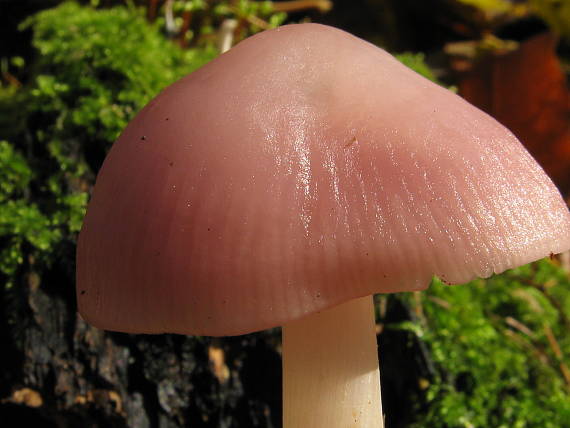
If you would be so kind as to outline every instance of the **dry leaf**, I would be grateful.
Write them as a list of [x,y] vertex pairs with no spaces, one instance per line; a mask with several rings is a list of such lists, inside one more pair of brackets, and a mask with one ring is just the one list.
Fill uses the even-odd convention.
[[516,51],[504,54],[496,54],[488,57],[474,67],[459,83],[459,93],[470,102],[489,113],[510,129],[525,145],[563,192],[568,193],[570,189],[570,96],[563,71],[555,51],[557,38],[549,33],[543,33],[523,42]]

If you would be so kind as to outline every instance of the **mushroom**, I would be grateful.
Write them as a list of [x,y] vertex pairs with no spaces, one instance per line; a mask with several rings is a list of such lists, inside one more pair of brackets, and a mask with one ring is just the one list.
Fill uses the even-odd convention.
[[284,427],[382,427],[376,338],[371,294],[424,289],[435,274],[448,283],[462,283],[570,249],[570,214],[555,186],[514,136],[507,129],[454,94],[415,74],[381,49],[337,29],[315,24],[289,25],[253,36],[162,92],[137,115],[112,148],[98,176],[77,247],[77,289],[79,313],[89,322],[99,328],[136,333],[174,333],[215,336],[238,335],[283,325]]

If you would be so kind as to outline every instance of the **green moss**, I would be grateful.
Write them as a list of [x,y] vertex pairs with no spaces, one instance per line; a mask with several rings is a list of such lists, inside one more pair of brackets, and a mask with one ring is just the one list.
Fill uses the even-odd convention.
[[[0,125],[3,135],[0,146],[0,276],[8,286],[15,285],[32,269],[40,275],[54,263],[65,265],[73,272],[73,248],[96,172],[113,141],[138,110],[164,87],[213,58],[216,52],[208,45],[182,51],[162,35],[159,24],[149,25],[136,10],[122,7],[98,10],[67,2],[58,7],[38,14],[23,24],[33,30],[33,42],[39,55],[32,64],[26,65],[30,81],[22,88],[0,88]],[[570,398],[561,367],[570,366],[570,338],[568,334],[570,311],[570,284],[567,274],[552,261],[545,260],[484,280],[479,280],[463,286],[449,287],[435,279],[431,288],[417,299],[404,295],[396,297],[425,315],[416,322],[403,322],[391,327],[404,330],[426,344],[436,368],[436,373],[418,400],[426,405],[414,409],[417,427],[525,427],[558,428],[570,426]],[[428,78],[436,80],[420,54],[403,54],[399,60]],[[233,9],[208,7],[208,17],[203,16],[202,35],[214,30],[208,26],[221,17],[237,15]],[[244,2],[237,3],[239,16],[257,13],[271,14],[266,3]],[[277,26],[283,15],[270,15],[269,22]],[[207,2],[193,2],[197,9]],[[560,355],[556,352],[553,337],[560,349]]]
[[[2,245],[0,252],[0,273],[5,276],[8,286],[18,282],[18,268],[31,260],[36,266],[40,263],[47,267],[61,254],[63,246],[74,242],[85,212],[89,189],[107,151],[122,130],[138,110],[167,85],[204,64],[217,54],[212,46],[182,50],[162,36],[158,25],[150,25],[136,10],[122,7],[97,10],[68,1],[56,8],[43,11],[24,22],[22,28],[32,28],[33,34],[32,43],[38,53],[36,60],[30,67],[31,82],[21,89],[5,88],[0,89],[0,126],[10,142],[0,142],[0,238]],[[64,259],[57,261],[73,265],[74,260]]]
[[[568,385],[561,368],[561,364],[570,365],[570,340],[567,323],[570,312],[570,281],[566,272],[550,260],[543,260],[484,280],[478,280],[462,286],[447,286],[435,278],[428,291],[421,294],[421,307],[425,315],[422,339],[428,344],[434,361],[438,368],[438,375],[426,391],[428,413],[421,416],[416,426],[459,427],[542,427],[558,428],[570,426],[570,398]],[[552,341],[552,336],[562,351],[562,359],[558,356]],[[408,304],[414,304],[412,299],[407,299]]]
[[35,87],[32,91],[35,104],[45,112],[58,112],[54,124],[62,130],[68,130],[71,126],[81,128],[81,132],[110,142],[115,139],[136,111],[168,84],[199,67],[216,54],[212,49],[183,51],[163,37],[157,26],[148,24],[143,16],[134,11],[119,7],[111,9],[99,10],[81,7],[74,3],[64,3],[60,7],[42,12],[25,22],[23,28],[32,27],[34,32],[33,44],[40,53]]
[[400,54],[396,55],[396,58],[405,65],[424,77],[434,82],[439,83],[434,73],[425,62],[425,55],[422,53],[405,52]]

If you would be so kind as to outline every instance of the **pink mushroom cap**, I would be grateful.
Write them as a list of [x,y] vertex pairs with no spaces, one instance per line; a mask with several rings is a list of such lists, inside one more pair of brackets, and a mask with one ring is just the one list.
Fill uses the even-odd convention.
[[138,114],[113,146],[99,174],[78,243],[77,258],[77,293],[80,314],[90,323],[105,329],[139,333],[169,332],[218,336],[241,334],[277,326],[363,295],[424,289],[434,274],[453,284],[497,273],[570,248],[570,213],[555,186],[509,130],[456,95],[411,71],[383,50],[335,28],[313,24],[284,26],[249,38],[205,66],[167,88]]

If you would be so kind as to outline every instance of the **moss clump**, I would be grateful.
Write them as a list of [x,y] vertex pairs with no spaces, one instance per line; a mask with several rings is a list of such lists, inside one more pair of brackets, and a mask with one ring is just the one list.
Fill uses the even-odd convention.
[[404,296],[404,300],[422,315],[417,322],[419,339],[427,344],[438,372],[425,391],[425,414],[418,414],[418,422],[413,426],[456,427],[525,427],[558,428],[570,426],[570,371],[570,338],[568,334],[570,307],[570,281],[568,275],[555,261],[543,260],[484,280],[477,280],[463,286],[447,286],[435,278],[428,291],[422,293],[420,300]]
[[164,87],[202,65],[217,54],[212,46],[182,50],[166,39],[157,25],[150,25],[138,11],[121,7],[97,10],[66,1],[56,8],[43,11],[25,21],[21,28],[33,30],[32,43],[39,55],[28,69],[30,83],[21,88],[8,87],[0,88],[0,128],[8,141],[0,142],[1,185],[0,190],[0,273],[9,287],[18,281],[18,267],[30,262],[41,270],[40,264],[47,267],[55,260],[73,265],[74,261],[60,258],[62,246],[73,246],[86,208],[88,191],[108,149],[135,113]]

